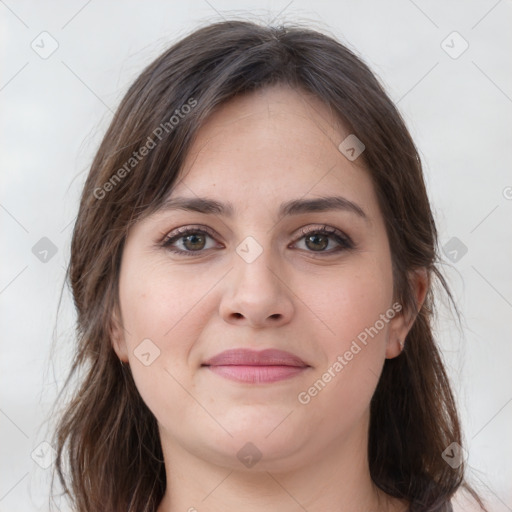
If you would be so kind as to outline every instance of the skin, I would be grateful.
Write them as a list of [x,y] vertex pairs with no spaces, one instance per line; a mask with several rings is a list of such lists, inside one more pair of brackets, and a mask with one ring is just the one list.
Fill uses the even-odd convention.
[[[120,309],[114,318],[113,345],[120,359],[129,363],[139,392],[158,421],[169,484],[158,512],[194,511],[268,510],[293,511],[397,511],[406,509],[406,504],[384,494],[371,483],[367,459],[369,405],[386,358],[397,357],[414,317],[397,313],[307,405],[298,402],[298,393],[307,391],[350,346],[353,340],[390,308],[394,302],[390,247],[371,178],[360,158],[351,163],[337,148],[349,133],[317,98],[284,86],[274,86],[233,99],[215,112],[200,130],[170,197],[203,197],[232,203],[235,213],[232,217],[181,210],[162,210],[139,221],[130,230],[123,253],[119,285]],[[232,382],[201,366],[205,360],[225,350],[239,347],[255,349],[277,348],[297,354],[310,367],[291,379],[263,385]],[[291,200],[335,196],[348,198],[365,212],[366,219],[348,210],[312,211],[277,219],[279,204]],[[189,256],[174,254],[161,242],[178,227],[199,225],[211,228],[216,236],[206,236],[206,247]],[[325,224],[349,236],[355,247],[331,252],[340,245],[330,234],[328,247],[307,243],[299,228],[322,228]],[[249,264],[235,250],[248,235],[255,239],[263,251]],[[150,339],[161,354],[147,367],[134,354],[143,339]],[[250,441],[263,456],[254,466],[246,467],[236,455]],[[427,286],[424,272],[411,276],[419,305],[423,302]],[[180,239],[173,246],[185,250],[197,247]]]

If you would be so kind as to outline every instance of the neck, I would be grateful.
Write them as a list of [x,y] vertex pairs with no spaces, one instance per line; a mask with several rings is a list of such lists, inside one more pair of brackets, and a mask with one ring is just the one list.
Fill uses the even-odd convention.
[[213,464],[190,454],[177,443],[162,437],[166,466],[167,488],[157,512],[226,512],[242,510],[249,512],[268,510],[278,510],[282,512],[295,512],[301,509],[310,512],[365,512],[369,510],[381,512],[401,512],[407,509],[404,504],[380,491],[371,480],[367,459],[367,437],[355,433],[324,448],[314,459],[285,470],[257,470],[257,464],[250,469],[241,471],[237,468]]

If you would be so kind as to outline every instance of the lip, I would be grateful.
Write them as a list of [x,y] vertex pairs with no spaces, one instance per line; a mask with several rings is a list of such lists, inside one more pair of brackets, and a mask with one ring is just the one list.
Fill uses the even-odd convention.
[[231,349],[218,354],[204,362],[202,366],[219,375],[230,380],[248,383],[271,383],[291,378],[305,371],[309,366],[299,357],[291,353],[275,349],[268,349],[260,351],[256,351],[247,349]]

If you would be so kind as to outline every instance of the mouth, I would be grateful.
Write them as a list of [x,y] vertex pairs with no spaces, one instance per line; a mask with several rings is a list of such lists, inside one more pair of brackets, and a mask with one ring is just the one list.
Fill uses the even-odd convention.
[[223,352],[206,361],[201,366],[224,378],[240,382],[256,384],[261,383],[271,383],[291,378],[300,374],[311,367],[297,356],[288,352],[273,349],[269,349],[261,351],[256,351],[245,349],[231,349]]

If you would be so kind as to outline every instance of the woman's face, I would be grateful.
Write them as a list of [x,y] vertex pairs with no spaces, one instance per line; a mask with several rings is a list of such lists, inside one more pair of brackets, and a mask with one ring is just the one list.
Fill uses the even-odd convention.
[[200,130],[166,206],[137,223],[129,232],[123,254],[119,287],[121,328],[114,329],[113,344],[121,360],[128,361],[140,394],[158,421],[165,454],[179,452],[231,468],[288,469],[300,466],[350,443],[364,449],[369,415],[369,405],[386,357],[396,357],[407,330],[399,305],[394,303],[390,248],[372,182],[360,159],[351,162],[337,147],[350,133],[336,123],[328,108],[315,98],[280,85],[236,98],[217,110]]

